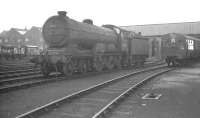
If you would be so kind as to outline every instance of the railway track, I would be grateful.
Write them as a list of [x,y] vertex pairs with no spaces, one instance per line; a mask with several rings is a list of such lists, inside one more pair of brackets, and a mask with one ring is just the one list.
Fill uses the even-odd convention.
[[15,62],[17,63],[4,63],[0,65],[7,66],[15,66],[28,65],[29,66],[34,64],[30,62],[25,62],[21,63],[23,62],[19,63]]
[[38,68],[29,68],[27,69],[21,69],[10,71],[0,72],[0,80],[3,79],[11,78],[14,77],[18,77],[22,76],[31,75],[35,74],[40,73],[40,69]]
[[45,77],[39,72],[38,71],[31,73],[31,76],[29,72],[29,75],[17,77],[4,79],[0,80],[0,90],[1,94],[3,92],[7,92],[11,90],[15,90],[29,87],[36,85],[38,85],[44,83],[50,82],[62,79],[62,78],[64,78],[59,75],[55,73],[51,74],[49,77]]
[[34,65],[13,65],[15,66],[7,65],[0,65],[0,74],[4,72],[11,71],[19,70],[24,69],[30,69],[34,67]]
[[[21,70],[12,71],[2,72],[0,74],[0,92],[7,92],[11,90],[15,90],[23,88],[31,87],[37,85],[39,85],[45,83],[57,81],[64,80],[65,77],[57,73],[53,73],[48,77],[44,77],[41,73],[39,69],[40,68],[35,69],[31,68],[32,69],[23,70],[25,69]],[[76,78],[83,77],[91,75],[101,74],[102,73],[93,72],[89,72],[91,73],[80,75],[75,75],[70,78]],[[146,67],[148,67],[156,64],[147,64]],[[164,63],[159,63],[155,65],[161,65]],[[106,72],[101,72],[104,73]],[[108,70],[107,72],[109,72]]]
[[133,90],[140,86],[152,78],[166,72],[167,72],[173,69],[171,69],[164,66],[160,66],[156,67],[145,69],[124,75],[122,75],[119,77],[93,86],[89,88],[63,97],[50,103],[34,109],[26,113],[20,115],[15,118],[25,118],[40,117],[40,116],[45,118],[64,117],[76,117],[87,118],[91,117],[94,118],[98,118],[103,116],[109,111],[113,108],[112,106],[119,102],[127,95]]
[[[143,85],[152,79],[155,78],[160,75],[164,73],[168,72],[172,70],[175,70],[171,68],[172,69],[169,69],[162,71],[154,73],[151,75],[146,77],[142,80],[135,84],[134,84],[121,94],[114,99],[92,116],[92,118],[134,118],[134,116],[131,111],[131,114],[129,110],[129,112],[127,112],[127,108],[131,108],[132,103],[131,105],[130,103],[132,102],[128,101],[128,105],[129,103],[128,107],[126,103],[126,105],[121,112],[120,110],[116,108],[118,107],[119,108],[122,103],[126,102],[127,98],[129,98],[129,96],[133,95],[136,90]],[[154,96],[153,93],[152,96]],[[123,107],[122,105],[121,107]]]
[[28,61],[30,60],[21,59],[23,60],[16,60],[10,61],[12,60],[8,61],[2,61],[0,64],[0,71],[4,71],[13,70],[27,68],[33,68],[34,66],[34,64],[30,62]]

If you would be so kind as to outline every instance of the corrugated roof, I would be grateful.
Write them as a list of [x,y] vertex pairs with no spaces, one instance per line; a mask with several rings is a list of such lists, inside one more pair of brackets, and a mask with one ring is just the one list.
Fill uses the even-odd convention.
[[200,39],[198,38],[193,37],[185,35],[184,36],[188,39],[200,41]]
[[124,29],[143,33],[141,34],[145,36],[162,35],[170,33],[174,33],[187,34],[200,34],[200,21],[198,22],[189,22],[175,23],[159,24],[140,25],[126,26],[121,26],[121,28],[125,28]]
[[182,39],[180,40],[184,39],[182,40],[188,39],[200,41],[200,39],[198,38],[192,37],[187,35],[175,33],[167,33],[169,34],[162,35],[162,39],[171,39],[173,38],[178,39]]

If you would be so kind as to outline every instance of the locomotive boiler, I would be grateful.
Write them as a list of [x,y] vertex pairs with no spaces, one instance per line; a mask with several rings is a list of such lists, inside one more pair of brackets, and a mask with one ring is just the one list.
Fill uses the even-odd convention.
[[82,22],[74,21],[76,20],[71,19],[67,16],[65,11],[59,11],[57,15],[51,17],[47,20],[43,26],[42,32],[43,34],[43,38],[46,43],[48,47],[46,51],[41,58],[41,69],[44,75],[49,75],[51,72],[56,71],[65,74],[66,76],[70,76],[74,73],[84,73],[90,71],[101,71],[106,69],[110,69],[119,68],[136,64],[143,64],[148,53],[148,39],[140,35],[130,31],[124,30],[116,26],[112,25],[105,25],[102,27],[94,26],[92,20],[87,19]]
[[43,29],[43,35],[44,39],[50,48],[55,47],[65,47],[71,45],[73,42],[73,44],[77,44],[79,47],[91,49],[97,42],[100,43],[116,43],[117,36],[116,35],[113,30],[111,30],[107,28],[102,27],[98,27],[92,24],[93,23],[88,23],[89,19],[84,21],[83,23],[75,21],[67,17],[65,12],[61,11],[63,12],[58,12],[59,15],[58,16],[54,16],[48,19],[46,23],[44,24]]

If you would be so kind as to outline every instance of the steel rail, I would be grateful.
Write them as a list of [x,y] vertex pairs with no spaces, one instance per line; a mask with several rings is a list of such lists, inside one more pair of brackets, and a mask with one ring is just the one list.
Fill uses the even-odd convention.
[[39,77],[43,77],[43,75],[39,72],[34,72],[30,73],[26,73],[29,75],[22,76],[18,75],[20,76],[3,79],[0,79],[0,85],[3,85],[7,83],[12,83],[16,82],[29,80],[33,79],[37,79]]
[[[54,73],[52,73],[51,76],[49,76],[47,80],[42,74],[38,74],[37,76],[29,77],[33,75],[31,74],[30,76],[26,75],[19,78],[19,75],[18,78],[9,79],[5,79],[1,81],[0,81],[0,85],[5,85],[2,87],[0,87],[0,91],[1,93],[3,92],[7,92],[11,90],[14,90],[22,88],[29,87],[36,85],[42,84],[44,83],[57,81],[64,80],[62,75]],[[154,65],[156,63],[149,63],[151,64],[147,64],[146,67]],[[6,83],[15,83],[17,84],[7,85],[3,84]],[[90,73],[90,75],[95,75],[97,74],[95,71],[94,73]],[[157,66],[160,65],[164,64],[162,63],[158,63]],[[4,75],[0,75],[0,80],[1,80],[1,76],[2,76]],[[52,77],[58,77],[60,78],[55,78],[55,79]],[[73,76],[71,76],[76,78],[76,75]],[[21,83],[17,83],[15,82],[19,82],[22,81]],[[23,82],[23,81],[27,81],[28,82]],[[78,74],[77,77],[79,77]],[[88,75],[83,75],[86,76]],[[13,72],[12,70],[11,72]],[[107,72],[106,70],[105,72]],[[110,72],[109,70],[108,72]],[[101,74],[100,72],[99,74]],[[31,80],[33,81],[30,81]]]
[[34,69],[34,67],[16,67],[2,68],[0,66],[0,75],[5,74],[11,72],[11,73],[17,71],[26,70],[30,69]]
[[165,66],[157,66],[159,67],[155,67],[141,70],[137,71],[124,75],[122,75],[118,77],[101,83],[96,85],[94,85],[88,88],[74,93],[63,97],[59,99],[53,101],[47,104],[34,109],[23,114],[16,116],[16,118],[32,118],[38,116],[36,115],[47,111],[51,108],[55,107],[61,103],[66,102],[64,101],[69,101],[77,97],[93,91],[94,90],[95,90],[102,87],[118,81],[128,77],[132,76],[136,74],[141,74],[139,73],[150,71],[150,70],[152,71],[157,69],[167,67]]
[[14,73],[27,72],[28,71],[39,70],[39,68],[30,68],[26,69],[14,70],[16,71],[12,70],[14,71],[6,71],[0,72],[0,75],[10,74]]
[[22,72],[17,72],[8,74],[0,75],[0,83],[4,81],[8,81],[12,79],[10,78],[21,77],[32,75],[39,74],[42,72],[39,70],[30,70],[28,71],[23,72],[21,71]]
[[4,64],[0,64],[0,67],[6,68],[19,67],[33,67],[35,65],[33,64],[22,64],[10,65]]
[[11,84],[9,85],[5,85],[2,87],[0,87],[0,93],[5,92],[7,92],[11,90],[15,90],[21,88],[30,87],[36,85],[38,85],[44,83],[56,81],[61,80],[63,80],[63,77],[59,76],[61,75],[53,74],[47,78],[43,78],[45,77],[41,74],[39,74],[39,75],[27,78],[22,78],[20,79],[19,77],[19,80],[12,80],[13,82],[22,81],[27,81],[27,82]]
[[170,71],[174,69],[167,69],[169,70],[165,70],[154,74],[150,76],[145,78],[145,79],[138,83],[134,85],[124,92],[109,103],[98,112],[91,118],[103,118],[110,110],[111,112],[111,110],[116,104],[120,104],[118,103],[123,100],[126,96],[130,94],[130,92],[131,92],[136,89],[140,86],[142,85],[151,79],[156,77],[162,74]]

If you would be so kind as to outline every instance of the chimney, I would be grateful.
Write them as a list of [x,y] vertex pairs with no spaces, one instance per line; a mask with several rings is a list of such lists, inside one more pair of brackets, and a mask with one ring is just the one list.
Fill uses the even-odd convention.
[[88,24],[93,25],[93,21],[90,19],[84,19],[83,22],[84,23]]
[[65,11],[59,11],[57,12],[59,16],[66,17],[67,12]]

